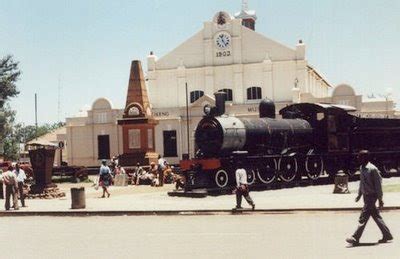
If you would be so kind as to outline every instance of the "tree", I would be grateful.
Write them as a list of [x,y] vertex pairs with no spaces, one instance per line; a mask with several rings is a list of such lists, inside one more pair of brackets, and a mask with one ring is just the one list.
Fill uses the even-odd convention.
[[14,62],[12,55],[8,55],[1,59],[0,60],[0,155],[3,154],[7,158],[14,158],[15,151],[18,150],[18,145],[12,142],[13,130],[13,126],[15,118],[15,111],[12,110],[7,102],[13,97],[15,97],[20,93],[17,89],[16,83],[19,78],[21,73],[18,67],[18,62]]
[[17,89],[16,83],[18,80],[21,73],[18,67],[18,62],[14,61],[12,56],[8,55],[0,60],[0,108],[3,108],[6,101],[13,97],[17,96],[20,93]]

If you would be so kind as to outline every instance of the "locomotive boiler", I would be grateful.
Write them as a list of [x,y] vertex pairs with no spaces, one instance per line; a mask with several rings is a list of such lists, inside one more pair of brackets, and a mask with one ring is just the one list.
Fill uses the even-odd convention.
[[[335,175],[337,171],[342,170],[351,175],[357,170],[356,155],[359,150],[364,149],[370,150],[376,163],[386,172],[393,168],[397,170],[400,165],[395,161],[400,161],[400,119],[366,119],[357,117],[348,113],[355,111],[352,107],[340,105],[304,103],[290,105],[279,111],[281,118],[276,118],[275,106],[273,102],[267,99],[261,101],[259,107],[259,118],[230,116],[225,114],[225,93],[215,93],[216,107],[204,106],[205,117],[198,124],[195,133],[196,155],[194,159],[188,160],[182,160],[180,164],[182,171],[191,173],[188,183],[194,187],[213,187],[224,188],[234,184],[235,161],[241,160],[246,169],[250,186],[255,183],[267,185],[276,181],[285,182],[292,182],[300,179],[305,176],[312,180],[318,179],[322,174]],[[366,134],[370,134],[381,141],[368,140]]]

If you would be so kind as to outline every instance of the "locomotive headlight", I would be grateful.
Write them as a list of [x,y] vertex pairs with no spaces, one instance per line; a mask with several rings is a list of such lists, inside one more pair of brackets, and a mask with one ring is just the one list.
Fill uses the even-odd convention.
[[212,108],[209,104],[206,104],[203,108],[203,110],[204,114],[208,116],[211,115],[211,109],[212,111],[211,107]]

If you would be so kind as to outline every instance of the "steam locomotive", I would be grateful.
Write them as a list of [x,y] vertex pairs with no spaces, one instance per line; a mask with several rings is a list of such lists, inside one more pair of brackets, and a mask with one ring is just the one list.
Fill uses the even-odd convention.
[[400,169],[400,119],[379,118],[361,118],[348,113],[356,110],[352,107],[342,105],[305,103],[293,104],[281,109],[279,113],[282,118],[275,118],[275,105],[271,100],[265,99],[259,103],[259,118],[252,118],[229,116],[225,114],[225,93],[220,92],[215,93],[216,107],[204,106],[205,115],[197,126],[195,133],[196,157],[189,160],[182,160],[180,164],[181,170],[190,176],[186,183],[192,187],[211,187],[224,188],[235,184],[235,162],[241,160],[247,171],[249,185],[256,183],[266,185],[279,181],[288,183],[300,180],[304,176],[314,181],[323,175],[333,176],[341,169],[352,177],[358,169],[356,156],[361,149],[368,149],[374,162],[384,174]]

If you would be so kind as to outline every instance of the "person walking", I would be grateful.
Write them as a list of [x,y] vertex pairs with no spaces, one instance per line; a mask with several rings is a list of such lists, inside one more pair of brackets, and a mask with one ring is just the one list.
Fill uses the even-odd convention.
[[158,182],[159,182],[158,186],[163,186],[164,182],[164,171],[166,167],[166,163],[167,163],[165,159],[160,155],[158,157],[158,163],[157,167],[158,171]]
[[360,184],[358,194],[355,200],[357,203],[362,196],[364,201],[364,205],[359,220],[359,224],[356,230],[352,236],[346,239],[347,242],[354,245],[358,244],[369,218],[372,217],[382,233],[383,237],[377,242],[381,243],[385,243],[393,239],[393,237],[381,216],[378,209],[376,207],[376,201],[379,200],[379,209],[382,209],[384,205],[383,199],[382,184],[381,185],[382,178],[377,167],[370,162],[369,151],[363,150],[358,153],[358,158],[360,165]]
[[3,181],[5,185],[6,190],[5,197],[6,201],[5,202],[5,208],[6,210],[10,210],[10,196],[12,196],[13,200],[13,206],[14,210],[18,210],[19,209],[18,205],[17,188],[17,179],[16,175],[12,172],[13,168],[12,166],[9,166],[7,171],[2,174]]
[[102,160],[102,165],[100,166],[99,175],[99,183],[103,190],[103,194],[101,197],[101,198],[105,198],[105,194],[107,193],[107,197],[110,197],[110,192],[109,194],[108,188],[110,185],[112,180],[112,176],[110,168],[106,165],[106,160]]
[[238,161],[237,164],[237,168],[235,173],[236,179],[236,207],[233,209],[242,209],[241,204],[242,200],[242,196],[245,198],[249,205],[251,205],[253,211],[255,208],[255,204],[249,194],[249,190],[247,182],[247,175],[246,171],[243,167],[242,161]]
[[22,207],[26,207],[25,202],[25,196],[23,191],[24,183],[24,182],[26,179],[27,178],[25,173],[23,169],[20,168],[20,164],[16,162],[15,167],[15,168],[13,172],[16,176],[17,180],[18,191],[21,202]]

